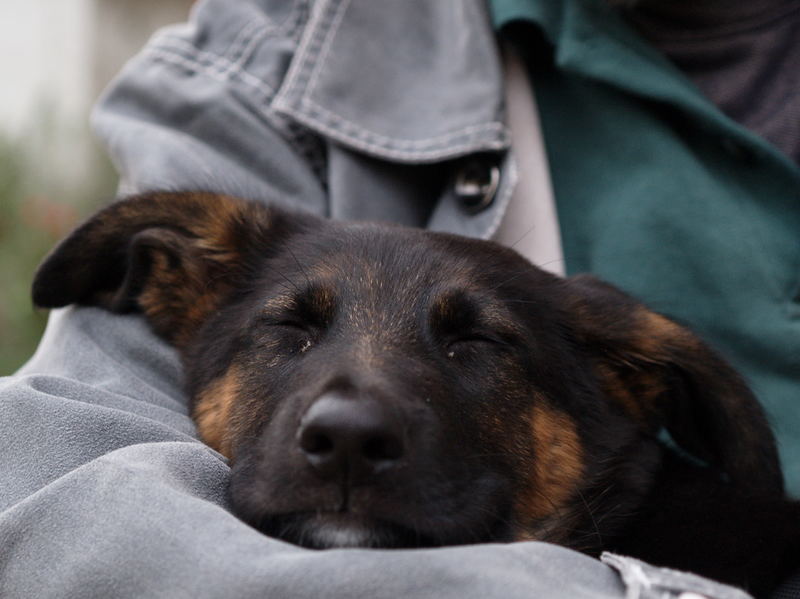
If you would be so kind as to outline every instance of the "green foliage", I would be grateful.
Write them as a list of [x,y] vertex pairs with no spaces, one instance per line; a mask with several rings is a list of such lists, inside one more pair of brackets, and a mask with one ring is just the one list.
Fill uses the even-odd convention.
[[12,373],[32,355],[46,322],[47,313],[33,309],[30,297],[30,285],[35,268],[48,250],[76,224],[81,217],[86,215],[103,193],[107,197],[110,179],[110,168],[104,165],[98,169],[100,181],[80,186],[87,189],[58,189],[56,181],[49,180],[42,172],[49,172],[46,164],[37,164],[29,147],[0,138],[0,376]]

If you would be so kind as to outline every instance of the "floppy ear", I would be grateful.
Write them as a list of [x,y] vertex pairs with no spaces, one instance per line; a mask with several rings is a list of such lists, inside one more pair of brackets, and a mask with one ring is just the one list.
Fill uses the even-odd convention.
[[781,493],[783,488],[783,480],[774,438],[760,404],[743,380],[725,361],[689,330],[654,312],[621,291],[588,275],[580,275],[567,280],[571,307],[578,336],[596,358],[595,372],[606,393],[617,402],[647,431],[654,434],[664,426],[678,445],[690,453],[721,469],[734,482],[757,493]]
[[256,203],[211,193],[162,193],[156,192],[137,196],[115,202],[91,217],[54,248],[39,267],[34,279],[32,292],[34,305],[45,308],[61,307],[72,303],[97,306],[116,312],[142,310],[157,333],[177,346],[181,346],[212,310],[217,308],[242,274],[247,250],[273,235],[275,211]]

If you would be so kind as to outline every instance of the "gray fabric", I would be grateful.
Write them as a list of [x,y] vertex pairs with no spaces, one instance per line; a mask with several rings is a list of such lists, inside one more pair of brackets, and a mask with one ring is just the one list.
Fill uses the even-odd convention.
[[606,552],[601,555],[601,562],[609,565],[618,571],[627,587],[627,598],[652,599],[664,599],[678,594],[678,599],[695,599],[705,597],[732,599],[747,599],[751,596],[741,590],[714,582],[699,576],[664,568],[658,568],[636,559]]
[[749,0],[745,2],[732,2],[728,0],[706,0],[699,2],[643,3],[626,14],[645,37],[661,50],[727,115],[765,138],[796,162],[800,163],[800,34],[800,4],[795,0]]
[[[507,152],[497,55],[480,1],[379,0],[336,0],[309,3],[299,0],[205,0],[197,5],[192,23],[163,31],[127,66],[95,112],[94,124],[121,173],[123,190],[203,188],[282,203],[337,217],[380,214],[370,205],[390,206],[425,188],[440,199],[391,214],[403,222],[488,237],[497,225],[513,188],[513,160]],[[98,310],[71,308],[54,313],[37,354],[16,376],[0,380],[0,594],[2,598],[107,597],[493,597],[648,598],[648,587],[627,588],[612,568],[575,552],[537,542],[412,551],[306,550],[264,537],[229,513],[225,493],[229,470],[224,458],[197,440],[182,390],[180,365],[173,350],[155,338],[138,316],[115,316]],[[370,81],[356,80],[366,47],[373,57],[385,49],[360,37],[378,29],[393,40],[393,55],[443,66],[458,56],[482,77],[450,81],[425,96],[425,106],[392,99],[399,89],[422,93],[412,71],[405,73],[365,64]],[[503,167],[496,200],[477,215],[463,210],[450,184],[461,158],[477,153]],[[658,597],[672,597],[684,588],[682,574],[663,571],[674,583]],[[339,96],[352,85],[354,106]],[[725,587],[715,587],[721,597],[733,597]],[[450,43],[436,43],[444,30]]]

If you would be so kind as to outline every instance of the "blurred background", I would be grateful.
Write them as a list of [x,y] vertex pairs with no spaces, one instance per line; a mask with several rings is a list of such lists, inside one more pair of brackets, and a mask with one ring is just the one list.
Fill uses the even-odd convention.
[[186,20],[192,0],[0,0],[0,376],[13,373],[33,353],[46,321],[46,313],[33,311],[28,290],[34,269],[46,252],[81,219],[114,194],[116,179],[113,169],[91,136],[88,126],[89,113],[94,101],[126,60],[143,45],[154,30],[167,24]]

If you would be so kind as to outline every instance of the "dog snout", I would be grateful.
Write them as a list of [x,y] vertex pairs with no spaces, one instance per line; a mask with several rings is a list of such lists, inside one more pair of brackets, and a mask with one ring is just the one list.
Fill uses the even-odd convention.
[[407,449],[400,416],[383,403],[370,398],[355,398],[339,393],[328,393],[316,400],[302,417],[297,436],[298,445],[305,458],[319,476],[326,479],[346,481],[351,484],[394,468],[402,461]]

